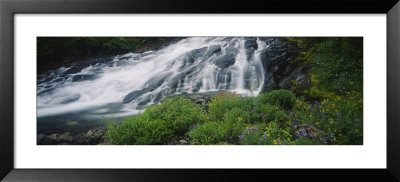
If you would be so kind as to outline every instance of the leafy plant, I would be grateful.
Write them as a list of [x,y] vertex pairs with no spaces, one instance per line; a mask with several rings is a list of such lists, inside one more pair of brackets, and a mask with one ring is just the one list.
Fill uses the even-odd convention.
[[141,145],[158,144],[162,144],[168,141],[172,138],[174,133],[170,124],[163,120],[158,119],[154,120],[148,120],[144,115],[140,115],[127,119],[119,125],[114,123],[108,125],[107,136],[111,144],[119,144],[125,145],[130,144]]
[[296,97],[294,93],[288,90],[281,89],[283,90],[274,90],[270,92],[264,93],[259,94],[258,98],[260,103],[263,104],[269,104],[274,105],[286,110],[291,110],[296,100]]
[[226,123],[220,122],[207,122],[190,131],[189,134],[190,138],[191,138],[190,142],[191,144],[200,145],[198,144],[205,145],[216,144],[223,141],[227,140],[228,132],[229,134],[229,129]]

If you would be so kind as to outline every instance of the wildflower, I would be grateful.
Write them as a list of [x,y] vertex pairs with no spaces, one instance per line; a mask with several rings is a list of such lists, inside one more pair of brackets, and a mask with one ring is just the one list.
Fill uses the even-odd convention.
[[327,144],[327,140],[324,138],[320,137],[319,140],[325,144]]
[[332,108],[335,108],[335,104],[332,104]]
[[339,137],[342,137],[342,133],[341,134],[340,132]]
[[338,113],[337,116],[337,118],[341,118],[342,117],[341,113]]
[[319,123],[317,122],[315,122],[315,126],[319,126]]
[[334,124],[334,120],[330,120],[329,124],[330,123],[332,126]]
[[270,134],[268,132],[267,137],[270,137]]
[[238,121],[242,121],[243,120],[242,117],[239,116],[238,119]]
[[291,122],[291,121],[288,121],[287,123],[290,127],[292,123]]
[[292,140],[289,138],[287,138],[287,141],[290,142]]
[[312,114],[309,114],[309,118],[312,118]]
[[281,144],[280,138],[279,138],[275,140],[273,140],[273,143],[274,145]]

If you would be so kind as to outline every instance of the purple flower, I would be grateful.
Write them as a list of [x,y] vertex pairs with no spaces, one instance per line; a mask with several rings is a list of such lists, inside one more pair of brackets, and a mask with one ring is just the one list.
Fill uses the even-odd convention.
[[248,132],[251,133],[255,130],[253,128],[249,128]]
[[341,113],[338,113],[337,116],[337,118],[341,118],[342,117]]
[[314,111],[313,106],[314,105],[310,104],[310,111],[313,112]]
[[324,138],[320,137],[319,140],[325,144],[327,144],[327,140]]

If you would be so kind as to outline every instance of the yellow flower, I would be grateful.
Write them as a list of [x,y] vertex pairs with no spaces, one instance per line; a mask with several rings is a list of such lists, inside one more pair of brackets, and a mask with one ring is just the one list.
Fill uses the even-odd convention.
[[242,121],[242,117],[239,116],[238,119],[238,121]]
[[270,134],[268,132],[267,137],[270,137]]
[[290,126],[291,125],[291,121],[289,121],[286,123]]
[[342,137],[342,133],[341,134],[340,132],[339,137]]
[[292,140],[289,138],[287,138],[287,141],[290,142]]
[[355,131],[357,134],[359,132],[358,128],[356,128]]
[[332,107],[335,108],[335,104],[332,104]]
[[315,122],[315,125],[318,126],[320,124],[317,122]]
[[338,111],[339,110],[335,109],[335,112],[338,113]]
[[312,114],[309,114],[309,117],[312,118]]
[[329,124],[330,123],[332,126],[334,124],[334,120],[330,120]]
[[273,144],[276,145],[277,143],[277,141],[275,140],[273,140]]

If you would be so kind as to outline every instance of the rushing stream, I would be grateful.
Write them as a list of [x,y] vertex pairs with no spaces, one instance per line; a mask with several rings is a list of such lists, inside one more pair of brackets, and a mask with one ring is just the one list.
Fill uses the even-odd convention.
[[38,76],[37,97],[38,132],[44,131],[52,126],[69,127],[78,127],[89,126],[104,123],[103,117],[124,117],[136,114],[148,104],[156,103],[169,96],[184,93],[196,93],[225,90],[245,95],[257,95],[263,88],[267,71],[264,61],[265,53],[270,47],[266,38],[220,37],[195,37],[183,39],[158,50],[141,53],[131,53],[117,56],[107,59],[100,59],[89,62],[84,62],[51,70]]

